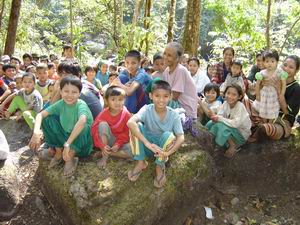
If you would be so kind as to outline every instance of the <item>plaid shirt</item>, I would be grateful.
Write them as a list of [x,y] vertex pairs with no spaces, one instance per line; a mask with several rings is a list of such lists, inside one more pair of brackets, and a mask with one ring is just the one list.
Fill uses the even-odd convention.
[[[224,77],[224,66],[225,68],[224,62],[219,62],[221,63],[218,63],[214,65],[217,71],[216,73],[218,78],[218,79],[213,80],[218,84],[222,84],[225,81],[226,77],[225,75]],[[230,69],[229,68],[228,73],[231,73]]]

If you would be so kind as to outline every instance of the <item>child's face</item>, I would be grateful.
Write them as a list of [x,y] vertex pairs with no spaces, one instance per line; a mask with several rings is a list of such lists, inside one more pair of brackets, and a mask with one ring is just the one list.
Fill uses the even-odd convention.
[[24,77],[22,81],[22,85],[25,90],[25,92],[28,92],[26,93],[32,92],[33,88],[34,90],[35,83],[32,78],[31,76],[26,76],[28,77]]
[[94,70],[91,70],[87,71],[86,75],[88,79],[92,80],[95,78],[96,72]]
[[27,66],[31,64],[31,62],[30,58],[27,57],[23,59],[23,62],[25,66]]
[[171,99],[171,93],[167,90],[162,89],[158,89],[156,90],[155,90],[151,93],[149,95],[152,100],[154,105],[155,105],[156,109],[165,109],[168,104],[168,103]]
[[110,76],[108,80],[109,82],[110,85],[116,77],[117,79],[117,76]]
[[264,61],[264,65],[267,70],[275,70],[277,67],[278,61],[274,58],[266,58]]
[[108,65],[106,64],[102,64],[100,68],[102,74],[106,74],[108,67]]
[[5,72],[5,76],[10,79],[13,80],[15,76],[16,72],[17,71],[13,68],[8,68]]
[[256,59],[256,66],[260,69],[262,69],[260,70],[264,69],[263,57],[262,56],[258,56]]
[[80,94],[80,92],[77,86],[70,84],[65,84],[63,88],[61,90],[61,96],[65,103],[69,105],[73,105],[74,104],[78,101]]
[[109,96],[107,100],[107,104],[110,110],[116,112],[120,112],[123,108],[125,100],[125,97],[122,95],[118,95],[120,96]]
[[240,75],[241,71],[241,67],[238,65],[234,64],[231,66],[231,70],[232,76],[234,76],[235,77]]
[[154,71],[159,71],[157,72],[163,73],[165,69],[164,62],[164,60],[162,59],[156,59],[153,64],[153,67]]
[[235,88],[231,87],[229,87],[226,92],[225,95],[225,99],[230,106],[234,106],[241,98],[242,96],[239,95],[237,90]]
[[196,74],[199,68],[199,66],[196,61],[193,60],[188,63],[188,68],[191,74],[194,75]]
[[206,92],[205,93],[205,97],[208,103],[211,103],[215,101],[217,97],[217,92],[213,89],[210,90]]
[[69,49],[65,49],[64,54],[65,57],[68,58],[73,58],[73,49],[71,48],[67,48]]
[[23,87],[22,82],[22,78],[18,78],[15,80],[16,84],[16,88],[19,90]]
[[52,68],[48,69],[48,74],[49,78],[52,77],[52,76],[56,71],[55,67],[50,67]]
[[40,82],[46,82],[48,79],[48,70],[44,69],[38,69],[36,72],[37,77]]
[[140,66],[140,64],[139,60],[135,57],[126,57],[125,60],[125,66],[129,73],[133,75],[135,75],[138,70]]
[[215,76],[217,71],[215,66],[210,66],[208,69],[208,75],[212,77]]

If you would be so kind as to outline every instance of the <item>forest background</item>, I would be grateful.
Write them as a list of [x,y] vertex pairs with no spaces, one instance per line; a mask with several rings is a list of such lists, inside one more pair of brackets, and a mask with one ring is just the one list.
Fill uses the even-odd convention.
[[122,59],[128,49],[137,49],[151,57],[156,51],[162,51],[167,42],[174,40],[182,43],[186,53],[197,56],[207,61],[214,62],[220,60],[222,49],[227,46],[232,46],[236,51],[237,58],[243,61],[246,66],[252,63],[255,53],[265,48],[276,48],[282,56],[289,54],[295,54],[300,55],[300,0],[0,0],[0,55],[5,54],[20,56],[25,52],[46,55],[52,53],[61,54],[62,45],[66,43],[72,43],[76,50],[76,56],[83,64],[92,59],[105,59],[113,56],[118,60]]

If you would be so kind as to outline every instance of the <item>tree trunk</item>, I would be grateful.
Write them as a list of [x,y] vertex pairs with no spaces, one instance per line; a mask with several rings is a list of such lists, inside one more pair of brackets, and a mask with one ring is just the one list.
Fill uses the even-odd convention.
[[266,25],[266,39],[267,49],[270,49],[271,48],[270,33],[270,25],[271,9],[271,5],[272,1],[271,3],[272,0],[268,0],[268,8],[267,12]]
[[72,0],[69,0],[69,10],[70,16],[69,14],[70,18],[69,16],[70,24],[70,43],[73,48],[73,13]]
[[197,52],[199,44],[200,30],[200,20],[201,4],[201,0],[188,0],[187,4],[186,19],[184,31],[183,38],[182,42],[185,53],[187,53],[191,56],[197,56]]
[[149,38],[150,30],[149,32],[150,24],[150,14],[152,2],[152,0],[146,0],[144,14],[144,29],[147,30],[146,36],[145,37],[142,41],[140,45],[141,50],[145,42],[146,47],[145,50],[145,55],[148,56],[149,50]]
[[4,54],[11,55],[14,53],[16,38],[18,23],[20,14],[21,4],[22,0],[12,0],[11,10],[9,20],[7,33],[5,46],[4,53]]
[[5,7],[5,0],[2,0],[1,8],[0,15],[0,31],[2,26],[2,21]]
[[170,1],[169,16],[168,25],[167,38],[168,36],[167,43],[172,42],[174,37],[173,30],[175,18],[176,8],[176,0],[172,0]]
[[137,22],[137,20],[139,16],[141,9],[143,1],[144,0],[135,0],[135,8],[132,20],[132,29],[130,33],[129,34],[129,38],[130,42],[129,45],[129,49],[130,51],[133,47],[135,42],[134,34],[135,36],[135,30]]
[[124,1],[122,0],[114,0],[113,5],[114,3],[114,16],[113,33],[113,39],[117,48],[119,48],[121,44],[121,33],[123,21],[123,11]]

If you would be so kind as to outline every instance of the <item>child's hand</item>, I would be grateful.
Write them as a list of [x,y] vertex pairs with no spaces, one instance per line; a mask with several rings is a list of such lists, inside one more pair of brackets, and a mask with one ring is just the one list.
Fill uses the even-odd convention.
[[41,143],[40,135],[39,134],[35,134],[35,132],[32,136],[30,141],[29,144],[30,149],[35,150],[36,150],[40,147]]
[[121,82],[119,78],[115,78],[112,82],[110,86],[120,86],[121,84]]
[[111,147],[107,145],[101,150],[103,151],[103,155],[106,156],[110,155],[111,148],[109,148]]
[[157,153],[156,156],[157,157],[161,158],[162,161],[166,161],[167,160],[169,155],[168,152],[162,151],[161,151]]
[[218,118],[219,120],[218,115],[214,115],[209,118],[214,122],[218,122]]
[[147,148],[156,154],[160,151],[161,151],[160,147],[159,147],[156,145],[152,143],[148,142],[144,145],[147,147]]
[[119,150],[119,146],[115,145],[110,149],[112,152],[117,152]]

